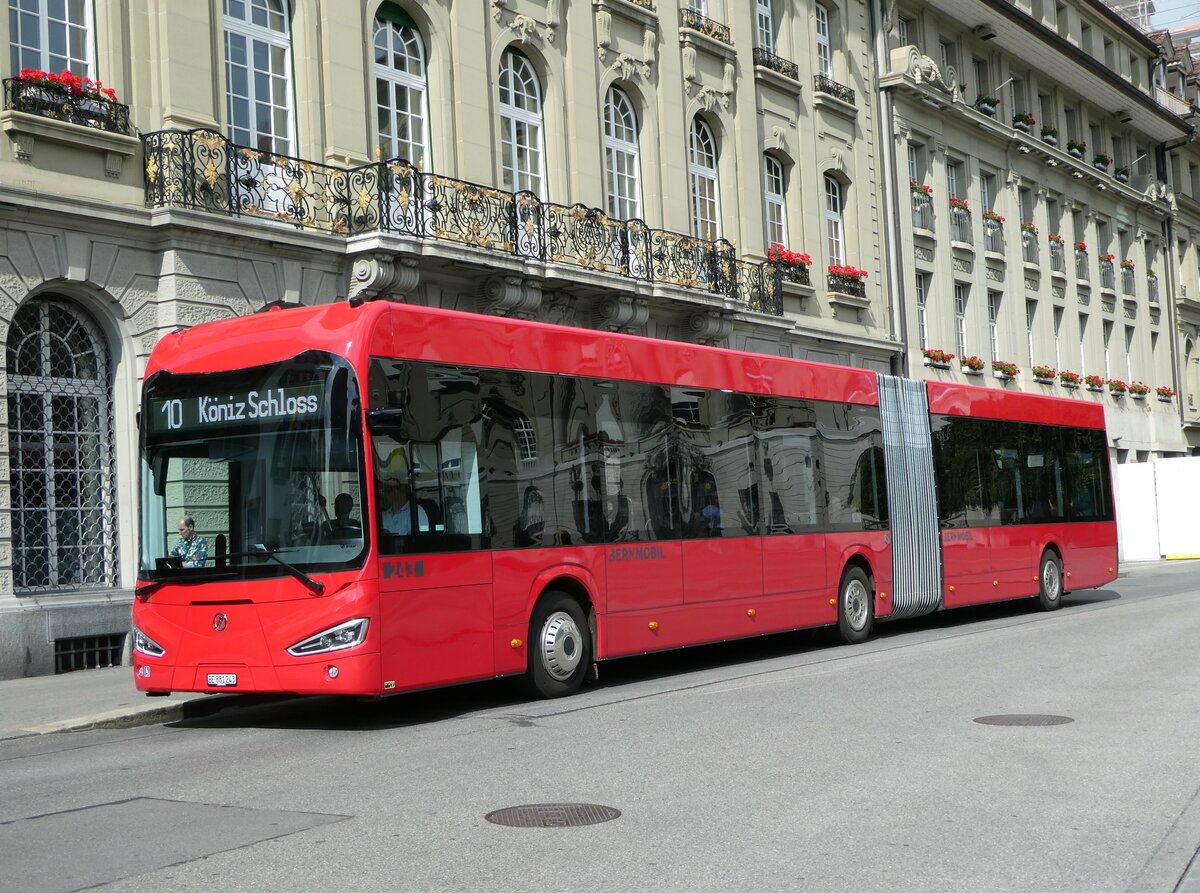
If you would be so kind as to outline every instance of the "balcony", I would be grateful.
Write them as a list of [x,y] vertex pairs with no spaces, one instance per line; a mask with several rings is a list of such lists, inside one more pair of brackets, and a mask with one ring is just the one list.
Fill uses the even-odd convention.
[[1049,253],[1052,273],[1064,276],[1066,269],[1064,248],[1062,242],[1049,242]]
[[231,143],[223,134],[205,130],[165,130],[144,135],[146,206],[153,208],[176,207],[236,217],[251,217],[306,231],[316,231],[344,237],[380,233],[427,242],[453,243],[479,254],[482,265],[491,257],[507,256],[573,269],[583,269],[635,282],[669,285],[714,294],[752,311],[782,315],[781,273],[774,265],[738,259],[730,243],[650,228],[644,221],[612,219],[600,209],[545,202],[531,192],[511,192],[418,170],[403,159],[389,159],[347,169],[270,153]]
[[830,96],[849,106],[854,107],[856,102],[855,91],[851,88],[841,84],[824,75],[819,74],[814,76],[814,91],[818,94]]
[[755,65],[769,70],[795,81],[799,81],[799,73],[798,66],[793,62],[776,55],[760,47],[755,47],[753,51],[753,60]]
[[5,109],[121,135],[131,135],[129,107],[106,98],[79,96],[31,82],[10,78],[3,81]]
[[969,245],[973,245],[973,237],[970,212],[966,209],[952,206],[950,210],[951,238],[953,242]]
[[1036,235],[1029,233],[1022,233],[1022,251],[1023,261],[1027,264],[1037,266],[1040,264],[1038,244]]
[[680,9],[681,26],[697,32],[726,45],[732,45],[731,34],[728,26],[703,16],[699,11],[689,8]]
[[1192,113],[1193,109],[1189,102],[1174,95],[1160,86],[1155,85],[1155,99],[1160,106],[1174,114],[1180,117],[1187,117]]
[[934,228],[934,220],[932,200],[928,195],[920,192],[912,192],[913,228],[932,232]]
[[1158,277],[1153,274],[1147,275],[1148,299],[1150,304],[1156,305],[1160,303]]
[[865,280],[861,278],[830,273],[827,277],[827,289],[829,293],[836,295],[842,295],[865,300],[866,296]]
[[1077,280],[1087,282],[1090,278],[1088,259],[1087,252],[1076,250],[1075,255],[1075,272]]
[[1127,269],[1122,269],[1122,295],[1133,297],[1136,291],[1136,283],[1134,271]]
[[1100,273],[1100,284],[1102,289],[1115,290],[1115,275],[1113,261],[1101,259],[1099,263]]
[[997,221],[985,219],[983,227],[984,231],[984,243],[985,251],[989,253],[999,254],[1003,254],[1005,249],[1004,239],[1003,224]]

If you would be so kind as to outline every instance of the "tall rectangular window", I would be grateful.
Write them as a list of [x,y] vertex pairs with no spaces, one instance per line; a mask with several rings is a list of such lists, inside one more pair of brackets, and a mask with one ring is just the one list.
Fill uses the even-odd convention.
[[772,0],[756,0],[756,17],[758,36],[758,47],[774,55],[776,49],[775,28],[773,15]]
[[1002,293],[998,291],[988,291],[988,298],[989,337],[991,352],[991,360],[1000,360],[999,318]]
[[982,210],[994,210],[994,203],[996,192],[996,178],[994,174],[988,173],[980,173],[980,180],[981,206]]
[[1026,299],[1026,306],[1027,330],[1027,361],[1031,367],[1034,363],[1034,331],[1037,307],[1037,300]]
[[920,347],[924,348],[929,346],[928,331],[928,301],[931,278],[931,274],[917,272],[916,277],[916,287],[918,314],[919,340]]
[[954,286],[956,329],[956,346],[957,354],[961,358],[967,355],[967,306],[969,294],[969,285],[957,281]]
[[787,245],[785,190],[785,173],[782,163],[773,156],[764,154],[764,203],[767,244]]
[[1126,377],[1128,381],[1132,382],[1133,378],[1132,367],[1132,358],[1135,328],[1129,326],[1124,327],[1125,349],[1126,371]]
[[953,67],[957,72],[957,56],[955,44],[941,39],[940,44],[940,52],[942,73],[945,73],[947,69]]
[[1040,126],[1054,128],[1056,118],[1053,97],[1049,94],[1040,92],[1039,96]]
[[818,73],[828,78],[833,78],[832,50],[828,9],[818,3],[815,7],[816,31],[816,39],[818,62]]
[[1113,322],[1105,320],[1102,325],[1102,339],[1104,371],[1105,378],[1110,378],[1112,374],[1111,367],[1110,345],[1113,328]]
[[1055,307],[1053,315],[1053,328],[1055,352],[1055,363],[1056,369],[1061,369],[1062,365],[1061,348],[1061,331],[1064,314],[1064,309],[1060,307]]
[[915,21],[902,16],[898,18],[897,31],[897,35],[900,46],[908,46],[913,45],[913,36],[915,33]]
[[973,69],[977,93],[982,96],[990,95],[990,86],[989,67],[986,60],[973,59]]
[[964,186],[963,177],[963,166],[961,162],[956,162],[952,161],[947,163],[947,175],[948,193],[950,197],[963,197],[962,190]]
[[1013,75],[1011,85],[1013,108],[1012,110],[1014,114],[1027,111],[1027,106],[1026,85],[1024,79]]
[[843,204],[841,185],[832,176],[825,176],[826,207],[824,215],[826,226],[828,260],[829,264],[844,264],[844,233]]
[[1079,325],[1080,349],[1080,375],[1084,374],[1087,367],[1086,358],[1086,339],[1088,323],[1088,315],[1085,313],[1079,313],[1078,317]]
[[291,155],[293,140],[291,70],[291,43],[288,3],[284,0],[225,0],[224,37],[229,136],[233,142],[274,154]]
[[1065,133],[1066,138],[1070,140],[1076,140],[1079,134],[1078,119],[1078,113],[1074,108],[1068,107],[1064,109]]
[[55,73],[67,70],[80,77],[92,77],[92,2],[85,0],[9,0],[10,75],[15,75],[25,68],[38,69]]

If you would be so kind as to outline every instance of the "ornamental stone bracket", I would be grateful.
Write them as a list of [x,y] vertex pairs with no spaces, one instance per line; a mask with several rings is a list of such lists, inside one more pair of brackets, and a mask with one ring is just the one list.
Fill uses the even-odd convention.
[[888,73],[879,79],[880,88],[904,87],[917,98],[937,108],[944,108],[952,104],[960,104],[964,102],[956,71],[951,65],[941,69],[932,58],[923,54],[914,45],[892,49]]
[[512,13],[507,10],[510,0],[491,0],[491,11],[493,20],[499,24],[503,24],[506,17],[510,19],[506,25],[520,43],[531,44],[535,41],[542,41],[549,45],[554,43],[556,30],[560,21],[559,0],[545,0],[546,11],[544,21],[540,22],[529,15]]
[[609,53],[614,52],[613,21],[614,12],[622,18],[631,20],[642,28],[642,59],[637,59],[627,52],[619,53],[614,67],[620,70],[626,80],[635,69],[644,78],[649,78],[657,56],[657,14],[650,9],[644,8],[628,0],[594,0],[597,48],[597,57],[600,64],[607,65]]
[[542,292],[541,283],[510,275],[501,275],[487,278],[480,283],[478,295],[481,311],[499,316],[526,319],[531,318],[542,304]]
[[684,321],[684,328],[688,339],[698,344],[719,346],[724,344],[732,333],[733,325],[733,311],[708,309],[710,310],[701,310],[688,314]]
[[120,177],[126,160],[135,156],[142,149],[139,138],[108,132],[14,110],[0,111],[0,130],[10,136],[16,160],[31,164],[38,143],[51,143],[67,146],[85,153],[98,153],[103,155],[105,176],[115,179]]
[[640,297],[625,295],[607,296],[596,303],[593,316],[595,327],[611,331],[633,334],[641,334],[650,314],[647,301]]
[[371,299],[393,295],[404,296],[410,295],[416,288],[420,279],[418,263],[415,259],[401,258],[390,254],[375,253],[357,256],[353,261],[347,297],[360,297]]

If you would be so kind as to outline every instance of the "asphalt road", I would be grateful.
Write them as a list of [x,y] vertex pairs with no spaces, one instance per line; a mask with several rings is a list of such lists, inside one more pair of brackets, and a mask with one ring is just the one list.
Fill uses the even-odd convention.
[[[1126,576],[1107,589],[1075,594],[1053,615],[1016,604],[967,609],[881,627],[866,646],[838,647],[826,631],[795,634],[604,665],[600,681],[565,701],[528,702],[503,683],[455,688],[369,704],[304,698],[172,725],[29,737],[0,743],[0,890],[65,891],[97,886],[120,891],[560,890],[1109,891],[1192,890],[1188,867],[1200,843],[1200,576],[1194,566],[1167,566]],[[515,828],[488,823],[484,815],[506,806],[588,802],[621,811],[616,819],[581,827]],[[1071,719],[1058,725],[986,725],[980,716],[1053,715]]]

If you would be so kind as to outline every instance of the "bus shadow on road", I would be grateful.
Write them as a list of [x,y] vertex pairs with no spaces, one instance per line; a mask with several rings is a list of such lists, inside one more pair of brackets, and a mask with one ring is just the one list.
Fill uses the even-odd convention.
[[[379,700],[315,696],[283,696],[274,698],[252,695],[229,697],[220,711],[207,710],[167,725],[175,729],[287,729],[323,731],[382,731],[446,721],[478,713],[513,708],[510,720],[522,725],[522,708],[543,703],[526,696],[517,679],[507,678],[400,694]],[[831,657],[852,657],[859,649],[839,644],[836,628],[824,627],[695,646],[677,650],[627,657],[601,664],[598,681],[589,684],[584,690],[617,689],[655,680],[669,680],[716,669],[734,669],[766,664],[776,659],[825,652]],[[876,624],[874,639],[902,646],[904,635],[924,631],[971,631],[974,626],[998,620],[1046,617],[1029,598],[953,609],[919,617]],[[1119,591],[1100,589],[1066,595],[1060,613],[1122,598]]]

